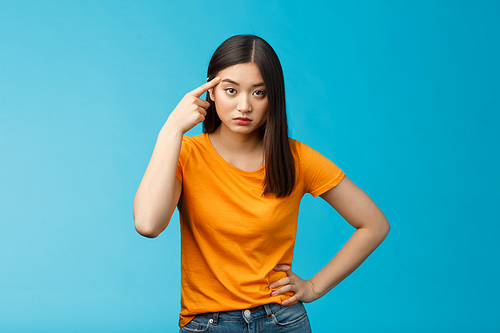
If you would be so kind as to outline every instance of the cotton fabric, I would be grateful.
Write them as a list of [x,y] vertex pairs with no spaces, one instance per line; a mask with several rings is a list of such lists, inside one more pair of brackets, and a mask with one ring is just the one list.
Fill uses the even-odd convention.
[[270,303],[280,303],[294,293],[272,296],[268,286],[273,282],[286,277],[286,273],[272,270],[278,264],[292,265],[300,200],[307,193],[317,196],[336,186],[344,176],[343,171],[332,162],[303,143],[290,139],[296,162],[296,185],[290,196],[278,199],[274,194],[262,195],[265,167],[249,173],[226,162],[217,152],[211,143],[207,133],[192,137],[184,136],[176,174],[182,185],[182,191],[178,206],[181,226],[181,308],[179,324],[182,328],[198,314],[220,311],[229,311],[249,308]]

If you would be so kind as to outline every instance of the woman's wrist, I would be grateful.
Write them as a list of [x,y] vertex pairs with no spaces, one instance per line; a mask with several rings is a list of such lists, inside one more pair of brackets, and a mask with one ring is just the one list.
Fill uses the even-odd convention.
[[182,137],[185,133],[184,131],[175,124],[171,123],[167,120],[160,130],[159,137],[169,137],[173,138],[178,137]]
[[314,275],[309,281],[310,284],[313,291],[314,296],[315,300],[316,300],[322,297],[328,293],[333,287],[323,282],[322,279],[317,277],[317,275]]

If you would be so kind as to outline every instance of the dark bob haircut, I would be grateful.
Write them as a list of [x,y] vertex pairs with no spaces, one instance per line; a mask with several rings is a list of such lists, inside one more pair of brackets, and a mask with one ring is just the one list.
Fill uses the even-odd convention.
[[[261,126],[260,133],[263,141],[265,165],[265,175],[263,195],[274,193],[276,197],[289,196],[295,185],[295,168],[294,157],[288,136],[288,128],[286,111],[285,92],[283,73],[279,59],[272,47],[263,39],[254,35],[236,35],[226,40],[216,49],[209,63],[207,76],[210,81],[222,70],[233,65],[254,62],[259,69],[265,83],[268,99],[268,113],[266,122]],[[215,103],[207,96],[207,100],[210,104],[203,125],[203,133],[213,133],[222,123],[216,112]]]

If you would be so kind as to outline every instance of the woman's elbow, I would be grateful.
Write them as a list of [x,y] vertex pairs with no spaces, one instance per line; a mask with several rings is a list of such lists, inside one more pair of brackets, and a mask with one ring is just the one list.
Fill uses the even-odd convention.
[[148,238],[156,238],[160,233],[150,228],[147,228],[143,226],[140,226],[136,224],[135,227],[136,231],[141,235]]
[[135,228],[138,233],[143,236],[149,238],[155,238],[164,230],[166,226],[163,228],[159,228],[157,224],[153,222],[146,219],[135,218]]
[[388,234],[391,228],[390,224],[386,218],[384,217],[385,218],[381,221],[380,222],[377,229],[381,239],[384,240]]

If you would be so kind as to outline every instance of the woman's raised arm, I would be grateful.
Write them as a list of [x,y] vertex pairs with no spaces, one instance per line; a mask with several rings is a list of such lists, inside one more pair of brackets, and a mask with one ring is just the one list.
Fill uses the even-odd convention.
[[133,205],[133,213],[136,229],[141,235],[153,238],[159,235],[168,225],[180,197],[182,189],[181,182],[175,177],[183,136],[186,132],[205,119],[206,111],[210,104],[199,97],[204,93],[215,86],[220,82],[220,78],[216,78],[185,95],[170,115],[159,133],[153,153],[147,168],[136,193]]

